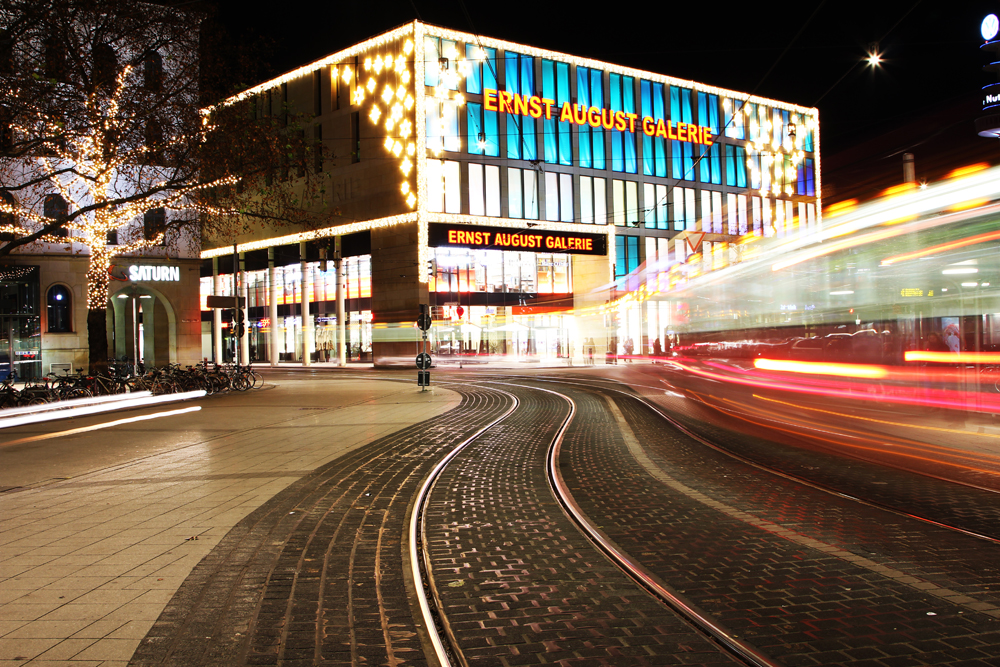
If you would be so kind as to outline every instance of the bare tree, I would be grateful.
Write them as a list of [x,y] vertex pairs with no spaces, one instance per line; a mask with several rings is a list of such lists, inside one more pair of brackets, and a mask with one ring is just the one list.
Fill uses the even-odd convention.
[[[256,218],[280,224],[308,222],[322,213],[322,179],[310,178],[312,147],[285,108],[272,115],[255,113],[251,103],[207,105],[203,98],[204,75],[200,68],[199,26],[202,16],[159,6],[115,0],[10,0],[0,12],[0,215],[0,256],[73,241],[84,245],[90,258],[87,276],[88,332],[91,372],[107,367],[106,318],[110,264],[114,256],[138,252],[168,241],[198,249],[205,225],[214,225],[227,235]],[[153,232],[141,222],[152,213],[162,214]],[[295,188],[280,180],[290,171],[297,179]]]

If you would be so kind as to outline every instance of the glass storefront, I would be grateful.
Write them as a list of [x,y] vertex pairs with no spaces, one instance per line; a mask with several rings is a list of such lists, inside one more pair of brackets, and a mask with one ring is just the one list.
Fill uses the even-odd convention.
[[[268,270],[246,271],[246,291],[248,303],[248,342],[251,362],[270,363],[269,338],[272,326],[278,326],[278,362],[302,363],[302,266],[297,263],[275,269],[276,302],[278,309],[278,321],[272,324],[270,316],[271,290]],[[370,361],[372,352],[371,275],[371,258],[367,256],[344,258],[345,288],[345,335],[348,361]],[[310,280],[310,289],[306,294],[312,316],[313,334],[310,355],[313,362],[335,361],[337,352],[336,273],[333,262],[309,262],[306,266]],[[235,342],[230,322],[231,311],[223,314],[223,356],[225,361],[232,361],[235,351]],[[232,274],[220,275],[221,295],[233,295]],[[201,292],[203,297],[213,293],[213,277],[202,277]],[[210,310],[203,304],[203,311]]]
[[41,319],[39,315],[39,269],[33,266],[0,266],[0,380],[6,380],[13,370],[19,380],[31,380],[42,376],[41,342]]

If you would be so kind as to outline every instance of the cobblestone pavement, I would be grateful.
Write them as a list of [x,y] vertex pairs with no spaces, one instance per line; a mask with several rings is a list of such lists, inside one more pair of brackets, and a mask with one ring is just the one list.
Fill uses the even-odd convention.
[[511,403],[499,393],[465,388],[461,406],[429,422],[421,423],[379,440],[321,468],[279,494],[238,524],[193,571],[132,657],[131,665],[337,665],[426,664],[411,602],[413,590],[404,584],[401,540],[405,532],[406,509],[420,482],[441,454],[505,411]]
[[[622,573],[589,543],[564,513],[549,489],[545,466],[547,448],[569,410],[568,402],[554,395],[506,385],[504,389],[522,396],[525,405],[516,415],[465,449],[445,470],[432,493],[425,528],[442,609],[469,665],[559,664],[564,665],[733,665],[734,661]],[[588,430],[588,424],[606,414],[605,406],[589,404],[574,419],[582,432],[594,434],[593,450],[608,448],[614,429]]]
[[[705,447],[667,427],[647,407],[617,396],[603,420],[595,416],[569,430],[560,466],[584,511],[617,543],[684,596],[746,640],[787,665],[996,665],[1000,649],[998,545],[861,505],[765,473]],[[922,478],[909,484],[921,486],[931,503],[937,492],[946,497],[954,486]],[[576,390],[567,391],[594,416],[606,400]],[[593,435],[603,430],[609,434],[603,439]],[[993,502],[984,493],[979,504]],[[849,473],[840,482],[851,482]]]

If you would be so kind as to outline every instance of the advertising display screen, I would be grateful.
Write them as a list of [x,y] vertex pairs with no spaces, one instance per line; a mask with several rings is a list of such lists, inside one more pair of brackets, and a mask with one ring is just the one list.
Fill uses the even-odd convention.
[[432,247],[461,247],[475,249],[508,250],[512,251],[596,255],[607,255],[607,238],[605,234],[543,230],[528,228],[524,229],[430,223],[429,228],[428,245]]

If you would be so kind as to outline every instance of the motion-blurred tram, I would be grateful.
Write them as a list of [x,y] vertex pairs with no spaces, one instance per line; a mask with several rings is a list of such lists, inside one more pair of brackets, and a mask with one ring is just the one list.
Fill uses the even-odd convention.
[[906,363],[907,352],[927,351],[953,355],[956,363],[984,358],[975,355],[1000,351],[1000,169],[978,166],[961,170],[942,182],[907,190],[860,206],[852,202],[828,210],[822,228],[817,233],[758,239],[736,264],[685,280],[679,280],[656,296],[686,311],[686,322],[677,326],[673,354],[721,357],[764,357],[795,360],[898,365]]

